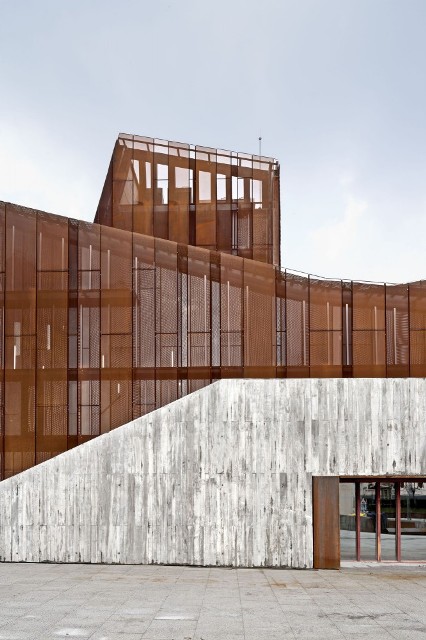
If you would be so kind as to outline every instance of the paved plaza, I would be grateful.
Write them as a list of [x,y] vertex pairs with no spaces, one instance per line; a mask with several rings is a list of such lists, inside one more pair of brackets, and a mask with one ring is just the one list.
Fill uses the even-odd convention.
[[426,639],[426,566],[347,565],[341,571],[199,568],[172,566],[66,565],[40,564],[0,564],[0,640],[40,640],[68,638],[88,638],[94,640],[266,640],[315,638],[331,640],[335,638],[416,639]]

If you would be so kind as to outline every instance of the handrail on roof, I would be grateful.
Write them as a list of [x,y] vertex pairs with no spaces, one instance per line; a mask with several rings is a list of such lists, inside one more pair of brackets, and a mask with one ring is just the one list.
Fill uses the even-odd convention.
[[136,140],[145,141],[150,140],[153,144],[173,146],[174,145],[183,145],[194,151],[198,149],[207,152],[212,152],[220,154],[222,152],[225,154],[229,154],[237,158],[241,157],[247,159],[248,155],[253,161],[264,162],[271,164],[279,164],[278,159],[272,157],[244,152],[239,152],[211,147],[206,147],[202,145],[195,145],[178,141],[170,141],[162,139],[145,136],[141,136],[119,132],[118,139],[129,140],[129,141]]

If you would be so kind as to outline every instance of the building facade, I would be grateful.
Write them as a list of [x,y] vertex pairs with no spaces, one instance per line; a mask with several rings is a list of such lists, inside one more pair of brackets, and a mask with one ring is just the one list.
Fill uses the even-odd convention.
[[[273,159],[121,134],[116,143],[93,224],[0,202],[0,479],[8,478],[167,405],[220,379],[264,379],[422,378],[426,376],[426,281],[394,285],[332,280],[290,272],[280,266],[279,163]],[[417,448],[412,454],[418,465],[381,466],[383,474],[426,475],[425,463]],[[346,472],[335,465],[316,469],[319,474],[340,476]],[[301,566],[311,566],[312,558],[305,548]],[[372,476],[371,468],[356,471],[357,477]],[[249,562],[268,563],[261,553]],[[312,525],[313,507],[305,513]],[[360,501],[360,490],[355,488],[354,499]],[[417,402],[412,390],[411,407]],[[311,480],[314,471],[304,469]]]

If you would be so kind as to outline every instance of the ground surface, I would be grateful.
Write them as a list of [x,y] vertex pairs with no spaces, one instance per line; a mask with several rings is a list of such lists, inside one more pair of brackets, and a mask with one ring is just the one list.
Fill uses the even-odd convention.
[[42,640],[66,638],[89,638],[93,640],[219,640],[332,639],[337,638],[426,639],[426,566],[346,566],[342,571],[315,571],[201,568],[144,566],[1,564],[0,569],[0,640]]

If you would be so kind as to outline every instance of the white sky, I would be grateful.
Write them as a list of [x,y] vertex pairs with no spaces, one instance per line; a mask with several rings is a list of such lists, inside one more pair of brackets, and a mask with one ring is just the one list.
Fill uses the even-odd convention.
[[0,0],[0,199],[82,219],[93,220],[115,139],[120,131],[252,153],[258,152],[258,135],[263,135],[262,153],[279,158],[281,168],[282,226],[282,266],[325,276],[396,282],[426,278],[426,37],[426,0],[127,0]]

